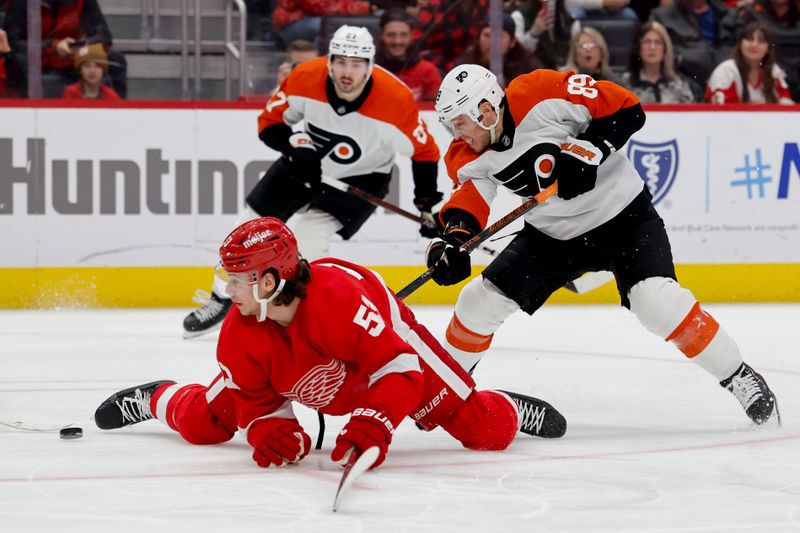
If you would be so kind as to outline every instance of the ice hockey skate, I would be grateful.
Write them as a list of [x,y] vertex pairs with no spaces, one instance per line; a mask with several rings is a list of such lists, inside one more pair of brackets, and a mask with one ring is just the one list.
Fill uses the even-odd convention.
[[161,385],[175,382],[167,380],[161,380],[148,383],[117,392],[100,404],[95,413],[94,419],[98,428],[106,430],[120,428],[148,420],[153,418],[150,406],[151,397]]
[[780,426],[780,415],[776,399],[762,376],[745,363],[743,363],[732,376],[720,382],[720,385],[730,391],[743,407],[748,417],[756,424],[763,424],[774,416]]
[[197,291],[194,301],[203,305],[192,312],[184,319],[183,326],[184,330],[183,337],[185,339],[193,338],[214,331],[220,327],[232,304],[230,298],[222,298],[214,293],[209,294],[202,291]]
[[567,423],[563,415],[547,402],[536,398],[508,391],[500,391],[511,397],[518,406],[521,419],[519,432],[542,438],[560,438],[566,433]]

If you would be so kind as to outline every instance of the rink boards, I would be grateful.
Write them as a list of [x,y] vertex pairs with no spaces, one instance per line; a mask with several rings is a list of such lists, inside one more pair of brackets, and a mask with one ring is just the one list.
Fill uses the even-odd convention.
[[[38,107],[7,107],[0,109],[0,267],[4,281],[0,307],[105,306],[190,306],[194,288],[208,288],[219,242],[234,225],[246,192],[278,155],[261,144],[256,135],[257,108],[250,104],[200,104],[126,103],[124,108],[62,108],[50,102]],[[704,301],[800,301],[800,134],[797,126],[800,108],[765,107],[757,111],[703,107],[649,109],[647,125],[624,148],[651,191],[669,232],[680,279]],[[414,223],[380,209],[351,241],[333,243],[331,254],[374,267],[396,291],[423,271],[425,240],[418,236]],[[397,158],[397,173],[388,200],[414,212],[409,160]],[[559,290],[552,301],[574,303],[618,302],[613,283],[579,297]],[[452,303],[460,287],[441,288],[428,283],[408,300],[417,303]],[[492,219],[499,218],[519,203],[512,195],[502,194],[493,206]],[[448,140],[431,111],[422,112],[443,152]],[[474,256],[476,274],[492,256],[478,251]],[[438,189],[448,191],[451,183],[441,165]],[[507,240],[488,244],[499,251]]]

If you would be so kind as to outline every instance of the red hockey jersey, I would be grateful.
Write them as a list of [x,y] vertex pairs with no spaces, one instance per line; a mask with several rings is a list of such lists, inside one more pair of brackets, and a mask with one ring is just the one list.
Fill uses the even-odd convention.
[[[424,388],[433,383],[446,382],[455,405],[470,395],[474,382],[452,378],[456,363],[433,352],[415,332],[417,324],[410,310],[398,301],[375,273],[363,267],[336,259],[325,258],[312,263],[312,279],[289,327],[282,327],[270,319],[258,323],[253,317],[243,317],[235,306],[227,315],[219,337],[217,357],[227,387],[235,398],[237,424],[247,432],[260,420],[277,417],[294,418],[291,402],[295,401],[326,414],[345,415],[360,407],[374,408],[385,413],[394,426],[420,406]],[[423,384],[423,368],[432,373]]]

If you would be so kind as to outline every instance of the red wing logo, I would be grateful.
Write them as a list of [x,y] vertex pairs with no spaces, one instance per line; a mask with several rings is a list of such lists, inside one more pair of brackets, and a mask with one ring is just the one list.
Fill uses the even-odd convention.
[[319,365],[311,369],[301,378],[297,382],[290,392],[281,393],[282,396],[311,408],[318,409],[328,405],[333,399],[345,381],[346,373],[343,362],[335,359],[325,365]]

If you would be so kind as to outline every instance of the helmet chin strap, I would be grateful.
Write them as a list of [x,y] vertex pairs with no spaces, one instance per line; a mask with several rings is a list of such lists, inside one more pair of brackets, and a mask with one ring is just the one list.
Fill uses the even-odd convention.
[[482,115],[477,122],[480,127],[490,133],[490,144],[494,144],[497,140],[496,128],[499,123],[500,117],[500,109],[494,108],[496,114],[496,118],[493,124],[486,126],[482,123]]
[[259,305],[259,311],[257,317],[257,322],[263,322],[267,317],[267,313],[268,303],[269,303],[280,294],[285,284],[285,280],[280,278],[278,285],[273,293],[269,298],[263,299],[258,296],[258,283],[254,284],[252,290],[254,299]]

